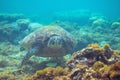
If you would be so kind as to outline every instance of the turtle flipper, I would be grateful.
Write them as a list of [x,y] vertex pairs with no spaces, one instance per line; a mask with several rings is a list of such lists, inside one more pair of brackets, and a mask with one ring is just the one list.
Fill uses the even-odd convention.
[[30,49],[26,54],[25,57],[23,57],[22,61],[18,67],[19,68],[21,68],[23,65],[24,64],[27,62],[32,55],[36,55],[34,54],[39,50],[35,48]]

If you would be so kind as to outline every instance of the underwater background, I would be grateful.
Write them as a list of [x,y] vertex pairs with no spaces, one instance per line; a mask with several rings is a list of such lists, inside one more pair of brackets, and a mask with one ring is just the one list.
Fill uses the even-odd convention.
[[0,80],[120,80],[120,22],[120,0],[0,0]]
[[[47,0],[28,0],[30,1],[26,0],[10,0],[12,1],[6,0],[1,0],[0,3],[0,12],[3,13],[22,13],[26,15],[27,16],[35,18],[37,17],[37,21],[41,21],[41,22],[45,20],[45,22],[50,21],[54,15],[53,14],[57,12],[67,11],[80,10],[88,10],[93,13],[97,13],[102,14],[109,18],[114,19],[118,18],[120,13],[119,5],[120,1],[118,0],[94,0],[90,1],[86,0],[74,0],[76,1],[70,0],[51,0],[53,1]],[[49,17],[49,19],[46,18]]]

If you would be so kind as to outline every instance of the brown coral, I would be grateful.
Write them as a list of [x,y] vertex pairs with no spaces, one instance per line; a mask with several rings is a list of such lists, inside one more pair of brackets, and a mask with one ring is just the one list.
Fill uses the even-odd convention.
[[[110,69],[109,65],[113,64],[119,60],[120,58],[118,54],[119,53],[117,53],[111,49],[109,44],[105,44],[104,47],[100,47],[99,45],[95,43],[96,44],[92,44],[88,45],[89,46],[80,51],[75,52],[71,58],[67,63],[67,67],[68,67],[70,72],[69,75],[71,74],[70,78],[73,80],[76,79],[76,80],[78,79],[89,80],[94,79],[92,80],[96,79],[94,80],[98,79],[105,80],[109,79],[109,76],[112,77],[113,75],[108,75],[109,67]],[[79,67],[81,66],[79,65],[84,66],[86,65],[86,67],[82,68],[83,67]],[[81,70],[84,70],[84,72],[81,72]],[[114,73],[117,74],[119,73]],[[77,68],[77,72],[76,70]]]
[[[67,74],[67,70],[62,68],[62,67],[59,66],[55,68],[49,67],[48,67],[42,70],[38,70],[30,79],[30,77],[26,79],[29,80],[39,80],[37,79],[44,80],[55,80],[56,79],[57,80],[58,77],[61,76],[63,76]],[[57,78],[56,78],[56,77],[57,77]]]
[[108,73],[111,80],[120,80],[120,61],[118,62],[114,63],[116,64],[111,65],[111,66]]
[[11,70],[7,70],[5,71],[0,73],[0,80],[15,80],[15,76],[12,74]]
[[104,67],[105,64],[99,61],[98,61],[94,63],[93,68],[95,70],[97,70],[103,67]]
[[[38,70],[35,74],[27,79],[28,80],[116,80],[120,79],[120,65],[119,67],[120,63],[120,62],[118,62],[117,61],[119,61],[120,60],[120,58],[117,52],[113,51],[110,47],[109,44],[107,44],[103,47],[102,48],[97,44],[90,44],[89,46],[80,51],[78,51],[74,53],[73,54],[69,61],[66,62],[67,66],[64,70],[62,67],[51,68],[53,67],[48,67],[42,70]],[[116,64],[115,62],[116,62],[117,62]]]
[[103,48],[99,47],[99,45],[95,43],[96,44],[92,44],[88,45],[89,46],[80,51],[78,51],[74,53],[73,54],[72,58],[67,62],[67,67],[68,65],[69,69],[74,68],[76,64],[82,64],[80,63],[84,64],[82,63],[89,65],[87,66],[92,66],[96,61],[100,61],[106,64],[111,64],[118,61],[119,60],[119,56],[114,54],[116,53],[110,48],[109,44],[106,44]]

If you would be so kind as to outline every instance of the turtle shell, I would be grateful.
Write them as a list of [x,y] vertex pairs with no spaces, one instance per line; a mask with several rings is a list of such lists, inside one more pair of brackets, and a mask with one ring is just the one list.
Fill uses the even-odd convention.
[[[38,53],[42,56],[49,56],[47,57],[51,56],[51,53],[55,55],[53,56],[57,56],[59,54],[61,57],[63,53],[63,55],[64,55],[68,53],[72,53],[73,50],[76,44],[76,42],[72,35],[68,32],[59,26],[53,25],[47,25],[49,26],[44,26],[37,30],[31,33],[27,36],[21,41],[20,42],[20,43],[24,48],[28,50],[32,48],[38,46],[36,47],[40,50],[39,51]],[[59,36],[63,39],[64,43],[65,44],[63,44],[61,49],[57,50],[53,50],[47,47],[47,43],[50,37],[54,36],[55,35]]]

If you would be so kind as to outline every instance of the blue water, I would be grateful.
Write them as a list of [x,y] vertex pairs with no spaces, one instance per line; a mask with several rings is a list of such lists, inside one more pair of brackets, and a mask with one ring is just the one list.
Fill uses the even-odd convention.
[[119,18],[120,16],[120,0],[0,0],[0,13],[22,13],[26,15],[32,17],[36,17],[40,19],[38,20],[45,21],[49,21],[47,20],[51,19],[52,14],[59,11],[65,11],[82,10],[80,9],[84,10],[88,10],[93,13],[93,12],[95,13],[99,13],[103,14],[107,17],[112,19]]

